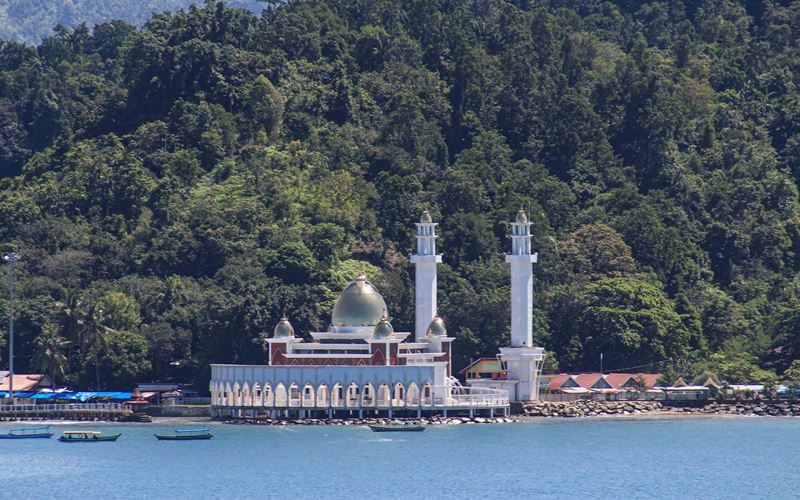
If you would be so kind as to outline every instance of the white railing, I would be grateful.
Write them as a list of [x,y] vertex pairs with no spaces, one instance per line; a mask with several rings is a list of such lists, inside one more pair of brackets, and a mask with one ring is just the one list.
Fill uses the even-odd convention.
[[450,386],[450,394],[447,399],[446,406],[471,407],[500,407],[509,405],[509,400],[508,391],[499,389],[478,387]]
[[69,403],[67,404],[30,404],[14,405],[6,404],[0,405],[0,413],[23,413],[61,412],[96,411],[123,411],[127,409],[126,405],[122,403]]

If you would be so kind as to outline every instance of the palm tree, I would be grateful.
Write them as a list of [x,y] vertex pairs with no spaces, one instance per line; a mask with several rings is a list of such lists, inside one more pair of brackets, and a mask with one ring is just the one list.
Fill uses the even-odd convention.
[[82,327],[79,331],[80,342],[86,353],[90,354],[94,359],[96,382],[96,388],[100,390],[99,361],[99,352],[107,347],[108,343],[108,335],[117,331],[105,325],[106,318],[102,309],[93,305],[88,308],[83,322]]
[[63,327],[63,331],[70,340],[78,340],[79,332],[83,325],[86,314],[86,309],[82,300],[78,292],[74,290],[68,290],[65,295],[64,299],[55,303]]
[[53,325],[48,323],[42,329],[42,333],[35,339],[34,344],[35,349],[33,361],[40,370],[49,376],[52,384],[52,388],[55,389],[56,383],[56,376],[60,376],[64,377],[68,359],[64,352],[65,349],[71,345],[71,342],[58,334],[57,328]]
[[57,301],[55,304],[62,328],[63,335],[70,341],[68,353],[68,363],[71,372],[75,365],[75,358],[73,355],[73,348],[80,344],[81,337],[80,333],[84,326],[86,315],[86,307],[77,290],[68,290],[65,295],[62,301]]

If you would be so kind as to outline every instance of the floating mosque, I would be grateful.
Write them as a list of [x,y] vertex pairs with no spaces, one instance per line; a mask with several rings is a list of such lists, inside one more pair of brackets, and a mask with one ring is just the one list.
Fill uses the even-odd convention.
[[310,342],[297,335],[289,318],[282,318],[275,327],[272,337],[266,339],[267,365],[211,364],[212,417],[243,417],[332,418],[348,416],[411,416],[461,414],[507,414],[511,402],[538,399],[539,376],[544,355],[543,349],[532,344],[532,264],[537,263],[537,253],[531,253],[530,222],[521,208],[511,226],[512,252],[505,257],[511,268],[511,344],[501,349],[498,358],[504,370],[501,378],[469,380],[465,387],[452,374],[452,344],[455,338],[448,335],[445,323],[437,314],[437,266],[443,261],[436,248],[436,226],[427,210],[416,224],[417,251],[411,258],[415,271],[415,331],[396,332],[389,321],[389,312],[379,290],[363,275],[346,284],[335,302],[328,331],[310,333]]

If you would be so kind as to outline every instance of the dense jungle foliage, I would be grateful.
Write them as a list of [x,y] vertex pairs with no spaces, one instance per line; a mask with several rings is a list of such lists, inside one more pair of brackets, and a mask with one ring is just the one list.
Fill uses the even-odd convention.
[[[549,370],[597,370],[603,352],[605,369],[655,371],[692,377],[709,370],[730,383],[800,379],[800,311],[800,2],[709,0],[634,1],[567,0],[321,0],[272,5],[260,16],[213,2],[173,14],[154,14],[140,30],[121,21],[60,30],[36,47],[7,42],[0,44],[0,249],[18,251],[16,339],[17,371],[46,371],[78,387],[126,386],[144,380],[194,381],[205,388],[211,362],[263,363],[259,340],[285,312],[299,333],[326,327],[334,299],[347,281],[365,272],[385,295],[397,331],[413,328],[413,224],[427,208],[441,224],[440,311],[456,341],[455,369],[507,343],[509,327],[508,223],[521,205],[529,211],[541,262],[535,266],[535,339],[549,350]],[[7,301],[0,300],[0,325],[7,322]]]

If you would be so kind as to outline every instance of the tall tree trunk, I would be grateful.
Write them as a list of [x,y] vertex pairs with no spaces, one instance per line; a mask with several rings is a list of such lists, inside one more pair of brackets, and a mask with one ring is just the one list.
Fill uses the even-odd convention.
[[95,353],[95,362],[96,386],[96,390],[100,391],[100,387],[99,366],[99,358],[97,350]]

